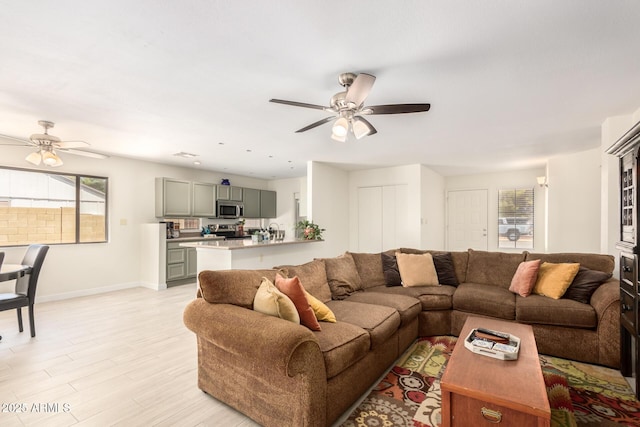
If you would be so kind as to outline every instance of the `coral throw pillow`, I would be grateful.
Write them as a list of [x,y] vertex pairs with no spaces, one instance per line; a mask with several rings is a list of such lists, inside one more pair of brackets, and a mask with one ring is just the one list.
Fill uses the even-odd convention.
[[526,297],[530,295],[536,283],[541,260],[537,260],[521,262],[511,282],[509,289],[510,291],[523,297]]
[[561,298],[569,287],[579,271],[580,263],[555,263],[543,262],[540,267],[538,273],[538,278],[533,293],[557,299]]
[[397,252],[396,257],[398,268],[402,281],[402,285],[406,287],[421,286],[439,286],[438,277],[431,253],[419,254],[409,254]]
[[319,300],[312,295],[305,291],[305,295],[318,321],[323,321],[331,323],[336,323],[336,319],[335,315],[329,307]]
[[268,279],[263,277],[261,284],[256,293],[253,304],[254,311],[288,320],[300,325],[300,318],[297,310],[292,300],[283,293],[277,289],[275,285]]
[[297,276],[288,279],[276,273],[275,280],[275,286],[292,300],[297,310],[300,317],[300,323],[312,330],[317,331],[321,330],[320,324],[319,324],[314,312],[307,299],[304,289]]

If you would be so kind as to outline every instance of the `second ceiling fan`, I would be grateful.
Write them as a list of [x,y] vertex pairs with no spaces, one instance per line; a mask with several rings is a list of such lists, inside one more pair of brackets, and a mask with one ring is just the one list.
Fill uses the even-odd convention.
[[321,125],[335,120],[332,129],[332,138],[338,141],[345,142],[350,131],[358,139],[378,133],[369,121],[363,117],[368,115],[395,114],[425,112],[430,109],[430,104],[426,103],[400,104],[365,106],[364,102],[372,88],[376,78],[372,75],[364,73],[357,74],[351,73],[344,73],[339,76],[339,82],[346,90],[336,94],[331,98],[329,107],[313,104],[277,99],[270,99],[271,102],[326,111],[332,113],[332,116],[327,117],[295,131],[297,133],[304,132]]

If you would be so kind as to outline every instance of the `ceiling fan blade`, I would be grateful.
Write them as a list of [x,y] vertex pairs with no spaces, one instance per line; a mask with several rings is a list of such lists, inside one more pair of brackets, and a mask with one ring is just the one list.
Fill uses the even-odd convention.
[[353,103],[357,107],[361,106],[367,97],[375,81],[375,76],[368,74],[364,73],[360,73],[349,87],[346,95],[345,99],[347,103]]
[[11,142],[3,142],[5,141],[0,142],[0,145],[18,145],[31,146],[35,146],[35,144],[30,141],[23,138],[20,138],[7,135],[0,135],[0,139],[1,138],[13,141]]
[[90,144],[84,141],[61,141],[59,142],[55,142],[54,145],[60,148],[77,148],[86,147],[90,146]]
[[311,124],[296,131],[296,133],[301,133],[321,125],[329,122],[335,119],[335,117],[331,116],[326,118],[325,118]]
[[368,114],[372,115],[381,114],[399,114],[406,113],[425,112],[430,110],[430,104],[426,103],[422,103],[420,104],[394,104],[388,105],[368,106],[359,113],[362,114]]
[[108,156],[103,154],[87,151],[80,150],[76,150],[72,148],[62,148],[58,150],[65,153],[66,153],[88,157],[99,159],[105,159],[110,157]]
[[323,110],[331,110],[329,109],[331,108],[318,105],[299,102],[294,101],[290,101],[278,99],[270,99],[269,102],[277,103],[294,106],[308,108]]
[[369,136],[373,135],[377,133],[377,131],[373,125],[367,120],[363,117],[359,116],[358,119],[359,120],[365,123],[369,129],[369,133],[366,135]]

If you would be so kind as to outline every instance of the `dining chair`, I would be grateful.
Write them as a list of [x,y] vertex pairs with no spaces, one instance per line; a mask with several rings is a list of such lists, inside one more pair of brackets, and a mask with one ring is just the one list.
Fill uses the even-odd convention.
[[30,245],[28,248],[22,261],[22,265],[26,265],[30,267],[23,277],[16,279],[15,289],[15,293],[8,293],[0,294],[0,311],[4,311],[12,309],[17,309],[19,331],[23,332],[23,325],[21,307],[28,307],[29,311],[31,337],[35,337],[34,305],[37,283],[41,268],[49,248],[47,245]]

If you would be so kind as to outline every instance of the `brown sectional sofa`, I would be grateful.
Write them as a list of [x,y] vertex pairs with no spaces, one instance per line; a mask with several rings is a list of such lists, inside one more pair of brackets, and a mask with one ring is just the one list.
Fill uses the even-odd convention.
[[[198,297],[185,308],[184,322],[198,337],[198,386],[205,392],[237,409],[264,426],[328,426],[340,417],[392,364],[418,336],[458,335],[468,314],[532,324],[539,353],[614,367],[619,367],[619,282],[611,278],[594,291],[589,305],[566,299],[556,300],[536,294],[524,298],[509,291],[509,283],[521,261],[537,259],[550,262],[578,262],[586,268],[612,273],[615,259],[608,255],[569,253],[547,254],[470,251],[450,253],[459,286],[387,287],[380,254],[349,253],[334,259],[319,259],[300,266],[289,266],[271,270],[204,271],[200,273]],[[252,311],[253,299],[264,276],[274,281],[277,270],[290,277],[297,276],[307,291],[326,304],[335,314],[337,323],[321,322],[322,330],[317,332],[289,321]],[[347,262],[353,264],[357,274],[339,267]],[[438,252],[400,249],[404,253]]]

